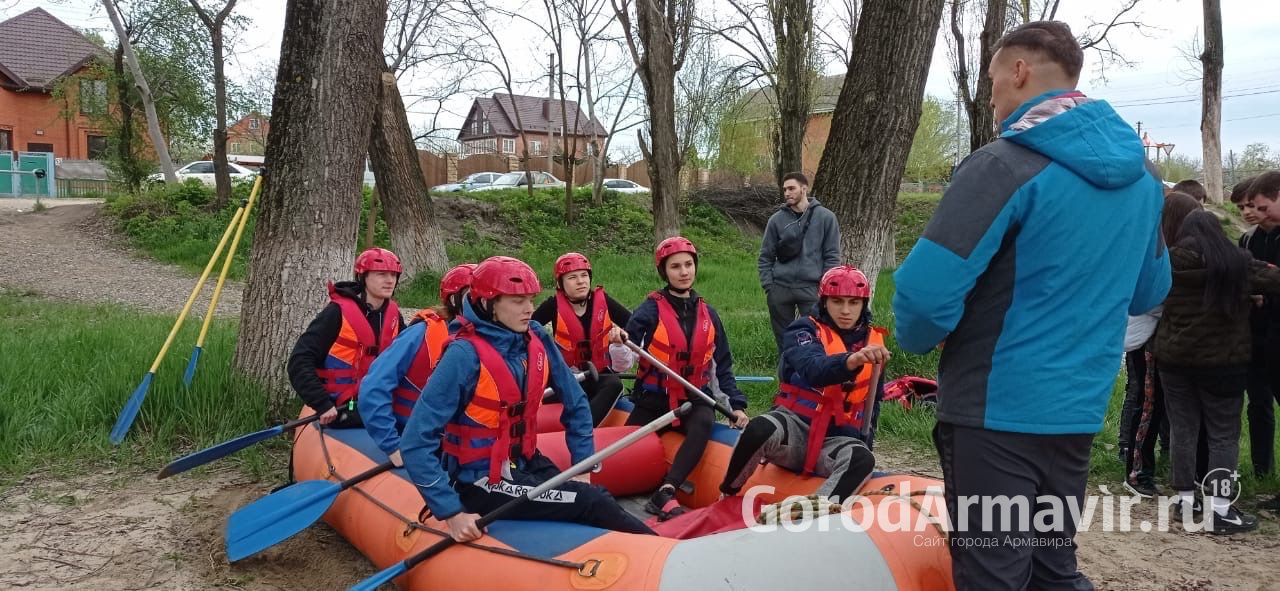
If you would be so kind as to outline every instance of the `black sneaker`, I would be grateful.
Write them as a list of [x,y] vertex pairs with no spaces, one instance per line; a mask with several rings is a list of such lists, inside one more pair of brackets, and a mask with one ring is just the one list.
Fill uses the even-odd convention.
[[1151,481],[1132,478],[1128,478],[1124,483],[1124,488],[1132,494],[1141,498],[1153,498],[1159,494],[1159,492]]
[[1209,526],[1209,531],[1215,534],[1224,535],[1247,532],[1258,528],[1258,519],[1254,516],[1239,511],[1233,507],[1229,507],[1225,515],[1220,515],[1215,512]]
[[[1183,515],[1185,508],[1188,504],[1180,501],[1176,496],[1173,505],[1173,518],[1179,521],[1185,521]],[[1200,497],[1194,497],[1190,505],[1192,517],[1202,515],[1204,511],[1202,501]]]
[[645,505],[645,510],[651,514],[657,515],[659,521],[665,521],[684,513],[688,510],[679,504],[675,499],[676,491],[674,486],[668,485],[664,485],[657,490],[650,498]]

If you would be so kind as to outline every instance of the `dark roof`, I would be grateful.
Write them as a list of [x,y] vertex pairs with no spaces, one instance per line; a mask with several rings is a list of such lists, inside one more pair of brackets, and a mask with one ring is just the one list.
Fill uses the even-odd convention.
[[[740,120],[769,119],[774,118],[776,100],[773,87],[768,86],[755,89],[747,93],[743,99],[736,118]],[[820,77],[815,80],[812,96],[811,114],[829,113],[833,112],[844,81],[844,74]]]
[[[539,97],[496,93],[491,97],[477,97],[458,137],[462,139],[478,136],[469,132],[471,122],[479,111],[490,123],[491,133],[484,135],[513,136],[519,131],[536,132],[559,132],[562,124],[560,101]],[[571,135],[589,135],[593,133],[603,136],[609,133],[598,120],[590,118],[575,101],[564,101],[564,109],[569,121],[565,131]],[[517,127],[517,109],[521,126]],[[572,127],[576,121],[577,131]]]
[[77,31],[41,8],[35,8],[0,23],[0,73],[9,78],[15,86],[46,90],[50,89],[58,78],[75,72],[93,57],[106,55],[102,49]]

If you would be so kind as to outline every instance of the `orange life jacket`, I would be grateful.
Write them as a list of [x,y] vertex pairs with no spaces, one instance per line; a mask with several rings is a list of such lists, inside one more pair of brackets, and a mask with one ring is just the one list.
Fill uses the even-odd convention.
[[614,325],[610,316],[604,291],[601,287],[596,287],[593,292],[589,334],[584,333],[581,321],[574,312],[573,307],[562,291],[557,291],[557,315],[554,338],[566,361],[570,366],[585,370],[588,362],[593,363],[599,371],[608,367],[607,355],[609,344],[608,335]]
[[399,310],[395,300],[388,300],[379,335],[375,335],[360,302],[338,293],[331,282],[328,288],[330,300],[339,306],[342,316],[342,324],[338,335],[328,352],[323,367],[315,371],[336,406],[340,406],[354,400],[358,394],[359,385],[376,356],[388,347],[399,331]]
[[538,409],[550,375],[548,360],[541,339],[526,332],[527,347],[525,382],[521,389],[503,356],[476,332],[473,324],[464,321],[459,331],[453,338],[464,340],[472,344],[479,358],[480,371],[473,395],[462,416],[476,425],[451,422],[446,425],[446,436],[441,447],[444,453],[455,458],[460,465],[487,458],[489,462],[488,482],[495,483],[501,480],[501,468],[510,458],[521,457],[531,460],[536,450]]
[[[829,426],[861,428],[868,412],[874,403],[874,396],[867,398],[874,385],[869,382],[873,373],[872,364],[864,364],[854,381],[831,385],[821,388],[800,387],[785,380],[780,384],[780,390],[774,403],[810,420],[810,427],[804,467],[805,473],[813,473]],[[817,333],[827,355],[839,355],[849,352],[836,330],[824,324],[816,318],[809,317],[817,328]],[[870,332],[867,345],[884,345],[883,329],[873,328]]]
[[[658,323],[646,347],[649,353],[697,387],[702,388],[709,382],[716,335],[705,301],[699,298],[696,318],[691,339],[686,338],[674,308],[660,292],[653,292],[647,297],[655,301],[658,311]],[[636,375],[644,388],[656,392],[666,392],[670,410],[676,409],[682,401],[691,396],[678,381],[671,378],[641,357]]]
[[420,311],[414,316],[415,320],[420,320],[426,323],[426,329],[422,343],[419,347],[408,369],[392,392],[392,406],[396,419],[398,428],[402,429],[434,368],[441,356],[445,345],[449,337],[448,330],[448,321],[429,308]]

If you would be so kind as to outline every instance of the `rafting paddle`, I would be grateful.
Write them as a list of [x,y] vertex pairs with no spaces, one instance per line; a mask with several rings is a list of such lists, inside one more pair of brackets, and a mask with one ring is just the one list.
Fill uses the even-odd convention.
[[[574,465],[552,478],[528,491],[525,495],[508,502],[479,518],[475,525],[482,530],[488,525],[514,510],[530,499],[538,496],[563,484],[578,475],[589,471],[596,465],[624,448],[665,427],[681,416],[686,414],[693,408],[690,402],[684,402],[680,407],[665,414]],[[457,543],[452,537],[446,537],[419,552],[381,571],[350,588],[350,591],[375,591],[381,586],[406,573],[417,565]]]
[[710,404],[726,417],[732,417],[734,411],[722,402],[716,400],[691,383],[678,373],[657,359],[646,350],[629,340],[623,343],[651,364],[658,368],[685,387],[688,391],[697,395],[705,402]]
[[[774,381],[774,377],[764,376],[735,376],[735,381],[742,383],[768,383]],[[626,373],[622,374],[617,374],[618,379],[635,379],[638,375],[634,373]]]
[[160,471],[157,478],[162,479],[178,474],[229,455],[254,444],[274,437],[285,432],[313,422],[319,419],[320,414],[315,414],[253,433],[247,434],[179,458],[171,462]]
[[323,516],[342,491],[392,469],[394,465],[389,461],[343,481],[308,480],[295,483],[241,508],[229,517],[226,530],[227,559],[233,562],[252,555],[276,544],[307,528]]

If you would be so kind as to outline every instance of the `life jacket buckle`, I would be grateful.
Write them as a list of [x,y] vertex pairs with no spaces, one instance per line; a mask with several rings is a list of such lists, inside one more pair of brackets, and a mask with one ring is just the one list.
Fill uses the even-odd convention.
[[365,348],[365,354],[371,356],[377,356],[379,352],[376,346],[369,346]]
[[509,431],[510,436],[514,438],[522,437],[526,433],[527,427],[526,422],[522,420],[511,424]]
[[526,401],[520,401],[516,403],[508,406],[504,403],[507,408],[507,415],[513,417],[520,416],[524,414],[526,406]]
[[675,359],[678,361],[683,361],[687,362],[691,360],[691,352],[687,351],[677,351],[675,354]]

